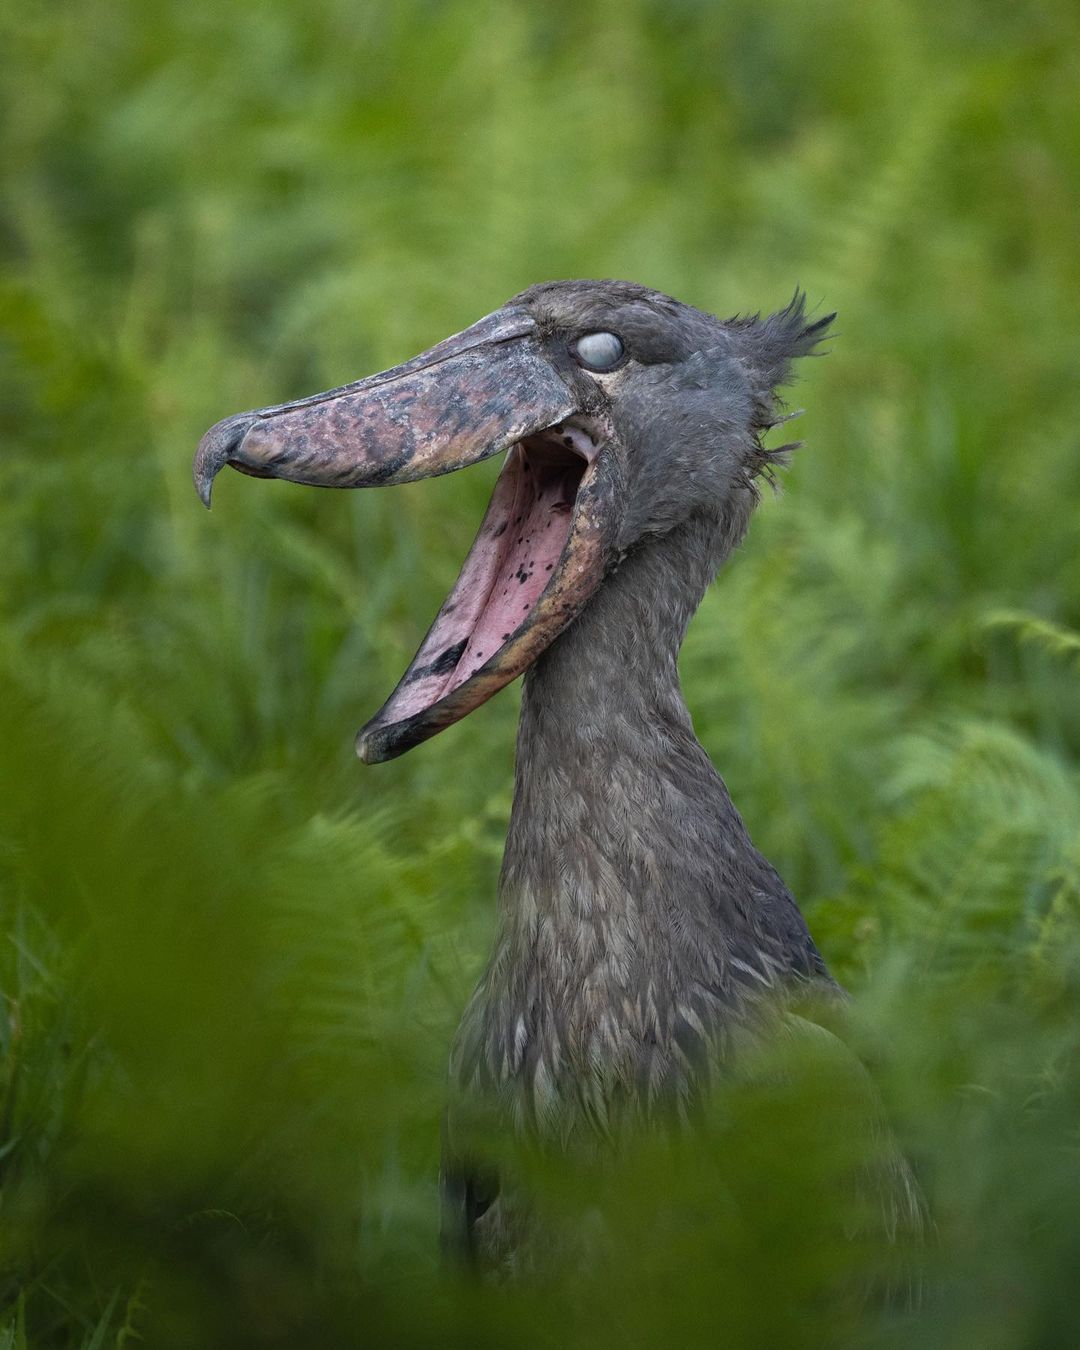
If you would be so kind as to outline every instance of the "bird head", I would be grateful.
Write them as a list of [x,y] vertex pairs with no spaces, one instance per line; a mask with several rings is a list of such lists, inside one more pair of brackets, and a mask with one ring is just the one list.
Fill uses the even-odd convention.
[[763,449],[761,435],[777,421],[775,389],[787,379],[792,358],[809,353],[824,335],[832,316],[807,324],[801,295],[772,316],[720,320],[658,292],[626,282],[576,281],[535,285],[471,327],[399,366],[322,394],[230,416],[209,429],[196,450],[195,484],[207,507],[214,478],[225,465],[253,476],[338,488],[387,486],[447,473],[503,452],[507,455],[480,530],[449,596],[391,697],[358,735],[358,754],[369,763],[392,758],[460,719],[525,670],[583,610],[618,561],[649,536],[662,535],[695,516],[722,518],[736,497],[744,501],[777,452]]

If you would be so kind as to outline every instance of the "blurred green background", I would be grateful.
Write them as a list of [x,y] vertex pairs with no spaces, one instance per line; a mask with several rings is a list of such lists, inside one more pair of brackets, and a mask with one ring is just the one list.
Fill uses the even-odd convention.
[[[1058,1347],[1080,1344],[1080,545],[1080,194],[1079,13],[1071,0],[776,0],[393,4],[56,0],[2,10],[0,141],[0,1347],[484,1345]],[[831,967],[857,997],[854,1032],[926,1189],[936,1224],[917,1313],[832,1295],[868,1254],[821,1238],[834,1198],[829,1150],[845,1133],[812,1093],[739,1104],[740,1129],[703,1143],[676,1177],[648,1164],[617,1194],[613,1267],[544,1289],[477,1290],[438,1264],[436,1176],[445,1051],[486,949],[511,780],[516,690],[400,761],[370,771],[353,760],[351,736],[392,687],[452,580],[486,501],[495,467],[382,493],[326,494],[223,476],[208,516],[190,487],[190,456],[203,428],[226,413],[312,392],[388,365],[463,327],[533,281],[566,276],[626,276],[720,313],[781,306],[798,283],[839,318],[831,354],[800,371],[805,446],[692,626],[682,665],[694,721],[762,847],[800,898]],[[660,1228],[648,1177],[687,1206]]]

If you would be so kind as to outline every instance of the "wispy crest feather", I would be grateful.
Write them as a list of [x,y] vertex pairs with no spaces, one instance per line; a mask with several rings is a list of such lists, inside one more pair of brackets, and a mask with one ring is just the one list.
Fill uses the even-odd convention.
[[792,452],[801,446],[797,440],[772,449],[765,448],[762,439],[769,430],[801,415],[802,409],[787,413],[776,389],[792,381],[792,361],[800,357],[820,354],[815,349],[829,335],[828,331],[836,316],[833,312],[807,323],[805,291],[797,287],[789,304],[762,320],[760,314],[730,317],[723,325],[736,340],[738,356],[750,379],[754,405],[751,428],[754,438],[754,452],[746,466],[748,479],[763,477],[775,488],[775,470],[785,466]]

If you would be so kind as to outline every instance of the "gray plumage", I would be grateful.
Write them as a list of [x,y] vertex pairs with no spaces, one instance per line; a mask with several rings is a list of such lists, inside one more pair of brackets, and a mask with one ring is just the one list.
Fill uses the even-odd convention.
[[509,447],[506,466],[459,581],[395,692],[359,735],[360,754],[372,763],[404,752],[468,712],[525,671],[515,786],[492,954],[452,1046],[443,1176],[447,1241],[498,1267],[513,1267],[529,1237],[529,1201],[478,1152],[467,1124],[474,1107],[494,1108],[496,1126],[569,1149],[602,1150],[624,1121],[677,1122],[755,1045],[790,1037],[839,1063],[866,1101],[864,1125],[880,1142],[863,1178],[890,1233],[919,1231],[923,1204],[861,1065],[832,1033],[802,1017],[798,1003],[841,999],[790,892],[756,847],[694,731],[677,676],[679,647],[705,591],[746,532],[762,480],[793,446],[765,449],[762,435],[782,421],[775,389],[789,378],[791,361],[814,351],[834,316],[808,323],[801,294],[778,314],[721,320],[640,285],[609,281],[551,283],[530,288],[478,323],[399,367],[325,394],[224,419],[202,438],[194,474],[204,502],[220,467],[328,486],[374,486],[447,471]]
[[[678,651],[703,594],[744,534],[759,496],[758,481],[792,445],[770,453],[760,437],[779,421],[775,388],[789,377],[791,359],[812,352],[833,317],[806,323],[802,296],[770,319],[717,320],[638,287],[538,287],[518,299],[540,309],[549,298],[557,323],[642,333],[635,347],[656,357],[647,374],[612,392],[610,412],[626,454],[627,491],[633,506],[625,522],[626,553],[581,615],[526,672],[517,747],[514,800],[500,882],[497,927],[491,956],[454,1041],[449,1072],[454,1102],[493,1097],[515,1129],[556,1139],[564,1146],[611,1133],[622,1118],[685,1114],[743,1044],[755,1044],[794,988],[831,1000],[840,996],[791,893],[752,841],[724,783],[694,733],[678,676]],[[452,1104],[444,1172],[449,1236],[491,1264],[513,1262],[527,1219],[508,1211],[496,1179],[455,1156]],[[881,1190],[890,1228],[919,1229],[922,1200],[902,1158],[887,1143],[874,1187]],[[829,1032],[789,1015],[782,1032],[805,1034],[865,1071]],[[872,1085],[866,1081],[872,1116],[883,1126]]]

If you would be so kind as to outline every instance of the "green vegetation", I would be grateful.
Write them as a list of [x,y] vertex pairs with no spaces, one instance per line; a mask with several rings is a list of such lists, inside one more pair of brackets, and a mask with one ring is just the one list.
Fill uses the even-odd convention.
[[[84,0],[3,9],[0,141],[0,1348],[399,1345],[1062,1348],[1080,1343],[1080,559],[1076,520],[1080,491],[1080,127],[1075,60],[1080,18],[1071,0],[546,3],[230,4]],[[719,312],[782,305],[797,282],[840,317],[831,356],[802,366],[803,449],[694,623],[682,664],[695,722],[763,849],[797,892],[832,968],[857,997],[854,1030],[935,1214],[920,1311],[858,1304],[836,1290],[880,1255],[830,1238],[844,1117],[813,1083],[733,1101],[726,1125],[683,1159],[639,1159],[607,1198],[616,1266],[538,1289],[475,1289],[438,1263],[436,1176],[445,1048],[485,950],[510,787],[515,691],[395,764],[367,770],[352,758],[352,734],[392,686],[451,581],[486,502],[494,467],[385,493],[329,494],[223,476],[208,516],[190,488],[189,459],[202,429],[225,413],[330,386],[413,354],[540,278],[629,276]]]

